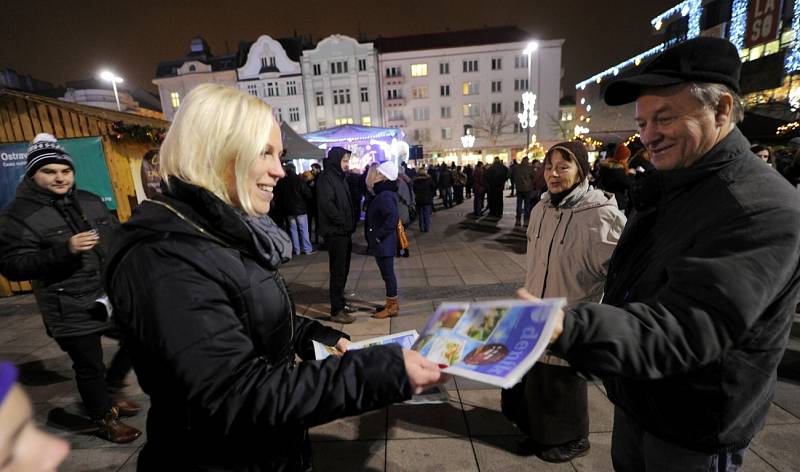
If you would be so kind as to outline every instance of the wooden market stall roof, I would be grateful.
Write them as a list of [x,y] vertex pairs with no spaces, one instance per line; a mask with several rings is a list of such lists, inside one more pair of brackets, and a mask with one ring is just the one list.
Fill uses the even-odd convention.
[[170,123],[163,120],[73,103],[21,91],[0,87],[0,143],[31,141],[38,132],[52,133],[56,138],[68,138],[98,136],[109,136],[113,134],[113,124],[118,121],[126,125],[136,125],[167,129]]

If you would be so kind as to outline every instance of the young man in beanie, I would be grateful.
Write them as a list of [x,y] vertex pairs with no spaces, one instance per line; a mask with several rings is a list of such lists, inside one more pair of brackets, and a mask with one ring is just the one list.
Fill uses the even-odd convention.
[[317,181],[317,198],[319,233],[323,236],[328,251],[330,280],[329,288],[330,304],[330,317],[322,318],[342,323],[352,323],[356,319],[350,314],[356,311],[345,302],[344,291],[349,272],[352,249],[351,236],[355,230],[354,210],[347,182],[347,174],[349,170],[350,151],[340,147],[332,147],[324,161],[324,169]]
[[119,421],[117,417],[136,415],[141,408],[131,400],[113,400],[109,389],[120,389],[131,365],[127,351],[120,349],[107,372],[103,363],[101,336],[111,328],[107,314],[96,300],[104,296],[101,275],[110,232],[117,223],[100,198],[93,194],[74,188],[74,165],[71,157],[52,135],[38,134],[28,150],[28,159],[25,176],[17,189],[16,198],[0,217],[0,273],[13,280],[33,280],[33,289],[47,332],[71,358],[79,392],[86,410],[99,427],[98,435],[112,442],[127,443],[136,439],[141,432]]
[[611,106],[636,101],[636,119],[641,137],[658,171],[638,181],[632,192],[634,209],[610,262],[602,304],[586,303],[571,308],[563,318],[563,330],[558,330],[550,350],[576,368],[602,377],[610,400],[616,405],[611,455],[616,472],[739,470],[750,441],[762,429],[774,393],[777,366],[783,356],[800,290],[800,194],[750,152],[750,145],[735,124],[742,119],[742,108],[737,93],[741,65],[737,49],[724,39],[701,37],[681,43],[662,53],[635,75],[610,83],[603,98]]

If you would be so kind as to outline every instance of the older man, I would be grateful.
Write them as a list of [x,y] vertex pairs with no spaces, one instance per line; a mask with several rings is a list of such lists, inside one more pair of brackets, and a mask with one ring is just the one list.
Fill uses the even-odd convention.
[[612,455],[615,471],[679,471],[738,470],[751,440],[762,427],[773,395],[777,367],[786,346],[800,284],[800,194],[750,152],[748,142],[735,125],[743,116],[737,92],[741,65],[736,48],[724,39],[696,38],[669,49],[649,63],[636,75],[610,83],[604,97],[609,106],[636,101],[636,120],[642,139],[658,172],[642,180],[633,193],[635,208],[611,260],[603,304],[582,304],[565,314],[562,331],[551,348],[577,368],[600,375],[615,409]]

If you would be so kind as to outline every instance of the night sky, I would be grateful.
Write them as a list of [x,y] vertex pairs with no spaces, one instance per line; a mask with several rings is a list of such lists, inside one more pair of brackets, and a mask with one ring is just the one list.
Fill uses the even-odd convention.
[[177,0],[148,1],[48,0],[8,0],[3,2],[0,18],[0,69],[7,67],[42,80],[62,85],[65,81],[91,78],[103,67],[110,68],[133,84],[155,91],[156,87],[151,82],[158,62],[177,59],[187,55],[191,38],[199,34],[207,40],[214,55],[235,51],[240,40],[254,41],[261,34],[279,37],[310,33],[316,41],[334,32],[356,37],[360,31],[369,37],[390,36],[505,25],[517,25],[530,32],[533,39],[565,39],[562,58],[565,75],[562,85],[566,94],[574,94],[574,84],[660,42],[648,23],[651,18],[677,4],[678,0],[468,0],[448,1],[426,0],[379,1],[373,0],[289,1],[285,2],[238,0],[227,1]]

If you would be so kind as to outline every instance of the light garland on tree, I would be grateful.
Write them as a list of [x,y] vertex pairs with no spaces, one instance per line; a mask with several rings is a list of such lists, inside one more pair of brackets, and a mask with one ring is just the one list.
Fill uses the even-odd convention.
[[776,135],[783,135],[795,130],[800,129],[800,122],[796,121],[794,122],[788,123],[777,128],[776,133]]
[[749,2],[748,0],[734,0],[732,6],[729,40],[740,52],[743,48],[747,25],[747,21]]
[[800,72],[800,37],[798,37],[800,34],[800,0],[794,0],[794,14],[792,22],[792,29],[795,33],[795,37],[791,48],[787,53],[785,61],[785,71],[789,74]]

